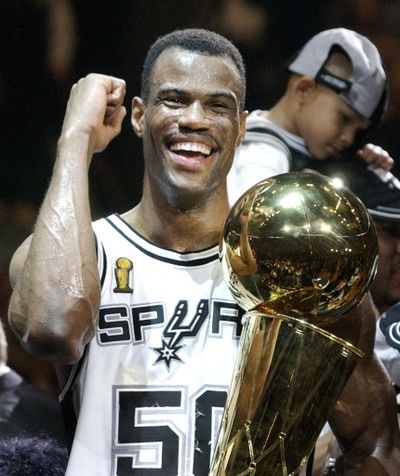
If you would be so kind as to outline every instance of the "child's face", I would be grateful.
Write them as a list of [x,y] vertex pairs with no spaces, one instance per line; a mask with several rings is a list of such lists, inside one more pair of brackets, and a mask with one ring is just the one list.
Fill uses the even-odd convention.
[[317,84],[314,90],[305,99],[299,110],[298,128],[301,136],[305,141],[307,147],[314,157],[321,160],[331,157],[338,157],[342,151],[352,145],[356,137],[357,132],[367,128],[371,122],[368,119],[361,116],[351,108],[341,99],[337,93],[324,86]]

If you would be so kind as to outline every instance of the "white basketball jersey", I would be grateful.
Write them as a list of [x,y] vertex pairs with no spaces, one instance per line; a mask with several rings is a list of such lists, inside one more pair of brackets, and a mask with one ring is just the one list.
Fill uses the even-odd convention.
[[139,235],[117,214],[94,223],[102,289],[100,310],[96,335],[87,347],[84,358],[74,369],[61,396],[65,401],[71,400],[78,419],[67,476],[147,476],[207,476],[235,360],[243,312],[235,303],[224,281],[216,247],[193,253],[179,253],[156,246]]

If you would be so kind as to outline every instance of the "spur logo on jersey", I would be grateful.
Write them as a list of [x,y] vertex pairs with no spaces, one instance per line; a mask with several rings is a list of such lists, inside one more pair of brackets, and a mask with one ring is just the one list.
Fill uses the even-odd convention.
[[167,324],[162,336],[167,339],[162,338],[162,346],[158,348],[153,348],[154,351],[159,354],[159,355],[155,363],[164,362],[169,369],[172,360],[182,361],[177,353],[182,347],[182,345],[178,345],[184,338],[191,337],[195,337],[198,333],[209,313],[208,300],[205,299],[200,301],[195,314],[191,321],[185,325],[184,321],[187,316],[188,306],[187,301],[180,301],[176,307],[174,314]]
[[133,268],[133,264],[131,260],[125,257],[121,257],[116,260],[116,266],[114,269],[114,273],[116,281],[116,286],[113,290],[114,293],[133,293],[133,289],[129,286],[130,274]]
[[242,330],[241,318],[244,312],[236,303],[218,300],[200,299],[192,316],[189,312],[189,304],[187,300],[180,300],[176,305],[172,316],[168,318],[164,305],[159,303],[131,306],[124,304],[100,307],[97,334],[97,341],[99,345],[105,346],[131,343],[133,345],[146,344],[146,336],[149,330],[159,328],[160,346],[148,345],[150,349],[156,354],[154,364],[163,363],[169,370],[172,362],[183,363],[182,350],[192,340],[197,336],[206,322],[209,337],[219,338],[223,335],[224,327],[229,327],[233,339],[238,339]]

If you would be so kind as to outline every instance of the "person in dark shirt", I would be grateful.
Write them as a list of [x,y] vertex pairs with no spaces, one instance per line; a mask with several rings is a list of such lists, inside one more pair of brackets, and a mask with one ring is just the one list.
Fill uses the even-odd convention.
[[27,382],[16,372],[7,366],[7,343],[2,323],[0,322],[0,440],[9,437],[22,436],[52,438],[59,442],[65,448],[64,424],[61,415],[61,411],[57,399],[43,390]]

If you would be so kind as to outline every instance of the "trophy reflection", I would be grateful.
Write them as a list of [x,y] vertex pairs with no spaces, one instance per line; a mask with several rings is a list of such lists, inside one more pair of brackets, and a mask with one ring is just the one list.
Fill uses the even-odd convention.
[[348,190],[320,175],[301,173],[288,173],[268,179],[254,186],[236,202],[226,222],[220,245],[221,259],[225,277],[236,300],[246,311],[236,364],[210,471],[211,476],[265,475],[270,476],[286,476],[299,474],[314,446],[316,440],[357,361],[363,354],[359,349],[324,329],[325,325],[336,320],[359,303],[369,288],[376,271],[378,248],[374,225],[363,204]]

